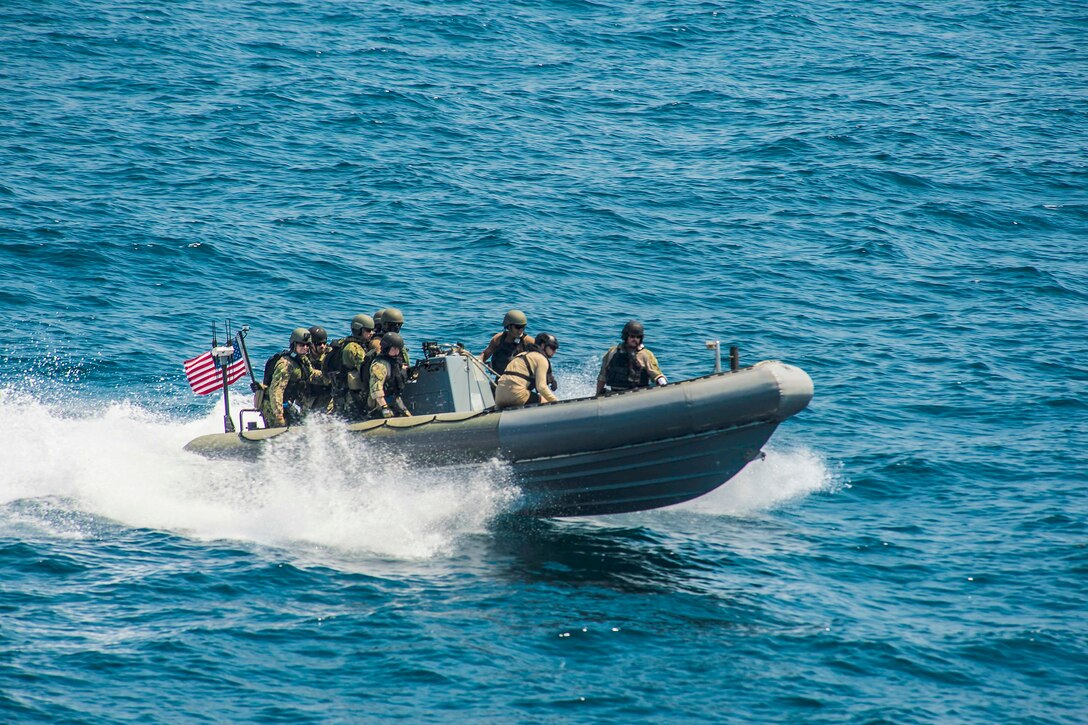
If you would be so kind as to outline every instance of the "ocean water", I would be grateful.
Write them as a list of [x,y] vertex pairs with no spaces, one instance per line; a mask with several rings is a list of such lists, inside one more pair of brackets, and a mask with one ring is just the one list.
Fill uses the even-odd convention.
[[[1082,3],[1037,0],[851,3],[554,0],[546,2],[114,2],[5,0],[0,10],[0,530],[0,718],[5,722],[623,722],[1080,723],[1088,720],[1088,154],[1088,16]],[[631,316],[646,322],[648,342],[673,380],[710,371],[709,338],[740,346],[742,363],[778,358],[806,369],[817,389],[810,408],[781,426],[760,460],[713,494],[673,509],[588,519],[524,520],[508,516],[515,492],[499,463],[457,473],[411,468],[313,425],[301,445],[273,450],[257,464],[206,461],[181,450],[192,437],[221,430],[221,402],[190,393],[180,362],[207,349],[213,321],[250,325],[249,347],[259,361],[284,346],[293,326],[318,324],[345,335],[351,315],[392,305],[405,311],[408,343],[461,341],[479,351],[511,306],[562,340],[555,363],[564,398],[590,393],[598,359]]]

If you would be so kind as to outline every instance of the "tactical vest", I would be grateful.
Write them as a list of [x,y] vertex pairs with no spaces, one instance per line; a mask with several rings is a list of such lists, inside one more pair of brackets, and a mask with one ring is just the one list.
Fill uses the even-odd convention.
[[392,359],[387,356],[375,357],[367,367],[366,382],[365,390],[369,390],[370,384],[370,370],[378,361],[384,361],[389,369],[389,373],[386,377],[383,384],[383,393],[388,404],[394,398],[398,397],[403,393],[407,380],[407,376],[399,360]]
[[520,351],[525,336],[519,336],[513,343],[507,342],[506,333],[501,333],[500,342],[492,354],[490,362],[493,370],[497,373],[501,375],[513,357]]
[[606,369],[605,381],[608,387],[614,390],[626,390],[634,388],[648,387],[650,382],[648,370],[638,358],[637,352],[633,355],[623,346],[618,346]]
[[[308,357],[311,368],[311,379],[307,381],[310,395],[315,397],[330,394],[332,386],[330,382],[321,382],[312,380],[312,371],[323,371],[326,363],[332,355],[332,351],[328,350],[324,356],[316,360],[314,358],[313,351]],[[330,380],[325,375],[325,381]]]
[[331,348],[325,357],[322,363],[322,371],[329,381],[335,391],[343,387],[343,377],[344,375],[342,355],[344,346],[353,339],[349,337],[333,341],[330,345]]
[[299,377],[298,381],[289,379],[289,381],[285,388],[283,396],[285,403],[290,402],[301,401],[305,396],[309,389],[308,371],[311,367],[307,364],[304,364],[299,356],[292,353],[287,356],[289,361],[299,367]]

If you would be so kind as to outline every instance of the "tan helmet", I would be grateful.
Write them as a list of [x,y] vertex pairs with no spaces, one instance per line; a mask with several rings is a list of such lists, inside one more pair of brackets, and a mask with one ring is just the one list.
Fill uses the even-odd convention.
[[294,329],[291,334],[290,341],[290,348],[292,349],[297,344],[310,344],[312,340],[310,331],[306,328],[300,327]]
[[351,331],[354,336],[358,336],[365,330],[373,331],[375,328],[375,320],[368,315],[362,314],[358,314],[351,319]]
[[506,328],[514,325],[523,327],[527,325],[527,316],[521,311],[516,309],[512,309],[507,311],[503,319],[503,327]]

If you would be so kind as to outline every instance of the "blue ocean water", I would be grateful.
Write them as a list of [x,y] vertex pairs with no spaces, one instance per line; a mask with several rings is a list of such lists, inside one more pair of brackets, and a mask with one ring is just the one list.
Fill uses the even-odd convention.
[[[1088,710],[1088,366],[1088,50],[1083,4],[1034,0],[852,3],[554,0],[547,2],[114,2],[5,0],[0,9],[0,414],[0,718],[7,722],[889,722],[1080,723]],[[408,341],[462,341],[478,351],[512,306],[563,342],[555,362],[564,398],[590,393],[598,359],[630,316],[646,322],[648,342],[673,380],[709,372],[708,338],[739,345],[743,362],[777,358],[805,368],[817,385],[811,408],[781,426],[761,460],[711,495],[669,510],[579,520],[511,520],[509,480],[499,464],[455,476],[383,459],[315,426],[303,448],[275,451],[257,464],[211,463],[180,450],[191,437],[220,430],[222,403],[189,392],[180,362],[207,349],[212,320],[249,324],[255,358],[282,349],[293,326],[318,324],[345,334],[352,315],[393,304],[406,312]]]

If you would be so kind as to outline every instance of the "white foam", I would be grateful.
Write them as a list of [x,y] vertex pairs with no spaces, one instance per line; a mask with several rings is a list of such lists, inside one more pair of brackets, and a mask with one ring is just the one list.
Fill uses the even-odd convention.
[[843,485],[822,456],[806,448],[782,448],[767,446],[765,459],[753,461],[731,480],[721,487],[697,499],[672,507],[671,510],[681,510],[712,515],[749,516],[794,502],[818,492],[832,492]]
[[[274,446],[259,462],[213,461],[182,451],[185,443],[199,435],[221,431],[222,403],[197,420],[180,421],[158,416],[129,403],[114,403],[94,413],[73,414],[9,389],[0,389],[0,437],[8,447],[0,477],[0,506],[23,500],[61,500],[67,508],[115,521],[127,526],[171,531],[199,539],[230,539],[277,546],[328,547],[341,555],[357,553],[402,559],[426,558],[450,552],[458,535],[482,531],[489,520],[509,505],[515,493],[506,482],[507,472],[501,464],[432,471],[412,467],[395,458],[383,457],[334,426],[309,425],[291,444]],[[233,411],[247,404],[244,396],[232,396]],[[41,521],[40,526],[56,526],[56,522]]]

